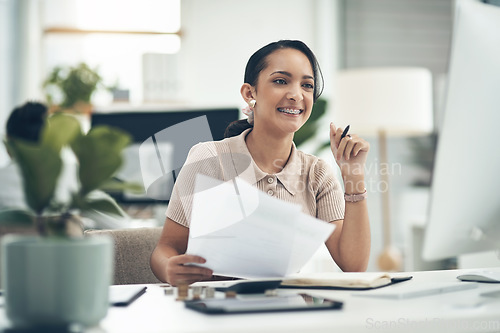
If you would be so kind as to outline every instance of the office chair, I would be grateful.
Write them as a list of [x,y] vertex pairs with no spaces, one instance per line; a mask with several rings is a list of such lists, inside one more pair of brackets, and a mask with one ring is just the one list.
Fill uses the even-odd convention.
[[83,233],[86,237],[90,237],[102,235],[111,236],[114,241],[114,247],[115,251],[114,258],[114,273],[113,284],[117,285],[122,284],[139,284],[160,283],[160,281],[155,277],[150,268],[150,257],[159,239],[163,227],[155,227],[153,228],[113,229],[101,230],[87,230]]

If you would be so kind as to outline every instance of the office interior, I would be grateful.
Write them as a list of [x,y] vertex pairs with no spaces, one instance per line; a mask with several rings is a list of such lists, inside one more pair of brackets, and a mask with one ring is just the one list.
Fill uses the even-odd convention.
[[[42,83],[53,67],[60,65],[74,65],[82,61],[99,69],[106,83],[116,87],[115,94],[105,90],[98,91],[93,97],[94,112],[112,113],[119,111],[185,111],[205,109],[243,108],[244,104],[239,92],[246,62],[253,51],[270,42],[281,39],[298,39],[304,41],[316,53],[324,75],[325,85],[322,97],[329,103],[324,122],[335,121],[334,81],[339,70],[378,67],[424,67],[432,72],[432,89],[433,129],[430,133],[388,137],[388,163],[393,167],[390,171],[392,236],[393,243],[403,254],[403,271],[456,268],[499,267],[499,260],[494,252],[470,254],[437,262],[425,262],[420,254],[428,211],[432,172],[432,160],[442,118],[453,24],[454,0],[255,0],[251,1],[209,0],[148,0],[128,1],[130,8],[117,1],[41,0],[0,0],[0,134],[4,135],[6,119],[13,108],[29,100],[46,100]],[[380,175],[377,137],[368,135],[366,139],[371,143],[367,174],[372,241],[371,256],[368,271],[378,271],[376,260],[383,247],[381,197],[378,181]],[[165,202],[143,204],[123,203],[134,218],[133,223],[117,227],[161,226],[164,218]],[[311,271],[336,270],[327,253],[319,251],[305,269]],[[328,139],[327,125],[299,149],[314,154],[318,145]],[[318,154],[334,165],[334,160],[327,149]],[[5,166],[9,159],[2,146],[0,154],[0,163]],[[150,11],[133,10],[150,5]],[[70,27],[69,31],[60,31],[60,27]]]

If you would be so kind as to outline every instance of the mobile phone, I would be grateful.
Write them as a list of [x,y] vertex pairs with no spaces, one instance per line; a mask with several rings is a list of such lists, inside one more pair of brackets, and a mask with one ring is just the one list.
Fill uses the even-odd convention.
[[191,300],[185,301],[185,307],[208,314],[234,314],[243,313],[266,312],[299,311],[315,310],[342,309],[343,303],[339,301],[313,296],[308,294],[293,294],[295,295],[277,296],[241,297],[218,299],[217,298],[201,300]]

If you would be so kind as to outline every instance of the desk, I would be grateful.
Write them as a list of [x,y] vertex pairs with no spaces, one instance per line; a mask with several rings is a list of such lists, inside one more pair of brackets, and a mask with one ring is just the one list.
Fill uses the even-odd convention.
[[[107,316],[98,327],[87,330],[88,333],[116,333],[193,332],[236,333],[245,332],[299,332],[304,333],[339,332],[423,332],[427,333],[438,332],[500,332],[500,299],[487,298],[478,296],[482,293],[500,289],[500,284],[482,284],[473,289],[403,300],[393,300],[358,297],[353,294],[364,292],[308,290],[309,293],[337,299],[344,302],[343,310],[334,310],[303,312],[273,313],[213,316],[199,313],[185,308],[183,303],[175,301],[175,296],[165,294],[159,285],[149,285],[146,293],[128,307],[122,308],[114,307],[110,308]],[[448,270],[409,273],[414,276],[412,280],[401,283],[399,287],[407,286],[428,285],[438,282],[463,283],[457,280],[456,276],[467,270]],[[3,309],[0,309],[0,326],[5,327],[7,321]],[[383,288],[387,290],[398,285]],[[283,292],[295,292],[288,289]]]

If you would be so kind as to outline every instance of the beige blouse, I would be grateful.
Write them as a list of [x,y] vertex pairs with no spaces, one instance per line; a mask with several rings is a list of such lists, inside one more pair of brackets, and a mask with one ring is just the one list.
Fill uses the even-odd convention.
[[166,213],[167,217],[184,226],[189,227],[191,217],[192,199],[195,188],[196,175],[201,174],[224,181],[228,181],[238,176],[270,195],[283,200],[301,205],[303,212],[319,219],[329,222],[344,218],[345,205],[341,186],[335,176],[332,167],[323,160],[300,151],[293,145],[290,157],[282,171],[276,174],[268,174],[260,170],[252,158],[246,145],[245,137],[252,129],[247,129],[241,135],[218,141],[200,143],[192,147],[175,183],[173,191]]

